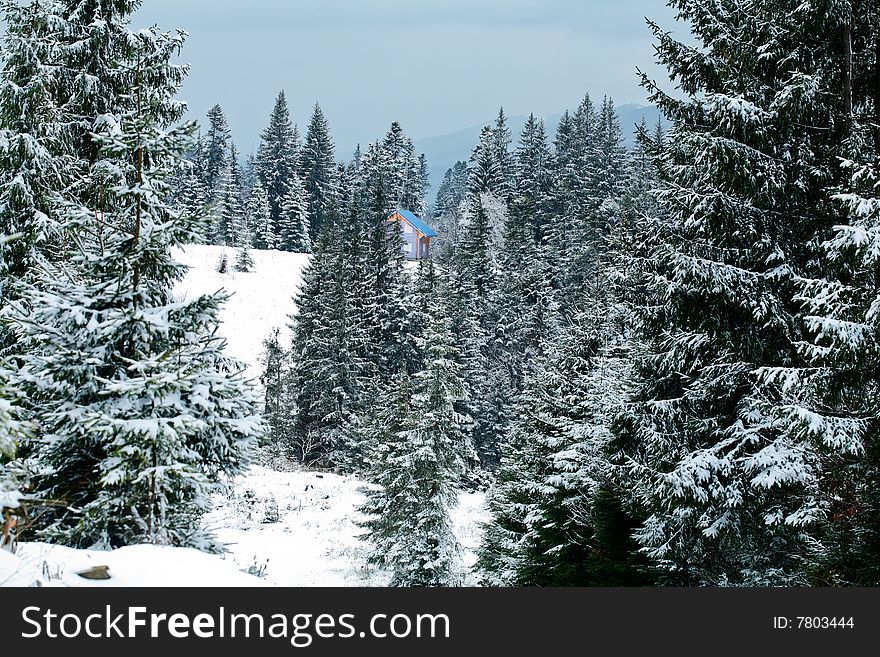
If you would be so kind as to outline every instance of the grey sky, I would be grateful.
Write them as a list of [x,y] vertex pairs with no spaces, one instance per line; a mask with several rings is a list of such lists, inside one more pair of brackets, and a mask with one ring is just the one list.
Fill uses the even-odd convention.
[[147,0],[133,22],[138,26],[156,23],[166,29],[181,27],[191,33],[181,58],[193,65],[183,92],[193,116],[201,120],[208,108],[218,101],[227,113],[236,141],[245,153],[255,148],[278,90],[285,89],[295,121],[303,132],[316,99],[328,117],[340,156],[347,158],[353,145],[377,139],[394,119],[415,139],[444,134],[488,121],[502,104],[509,115],[554,113],[575,106],[585,92],[598,97],[607,93],[620,104],[646,102],[635,73],[636,66],[663,77],[653,63],[652,37],[644,21],[645,15],[680,33],[664,0]]

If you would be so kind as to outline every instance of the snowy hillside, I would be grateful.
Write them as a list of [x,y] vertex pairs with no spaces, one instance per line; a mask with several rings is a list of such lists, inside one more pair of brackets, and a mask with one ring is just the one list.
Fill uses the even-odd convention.
[[[284,343],[289,337],[289,316],[295,309],[293,298],[300,285],[302,272],[308,262],[308,255],[275,251],[251,251],[255,266],[254,271],[247,273],[233,271],[232,264],[235,259],[236,250],[218,246],[200,245],[190,245],[173,253],[176,260],[190,267],[186,277],[173,291],[181,300],[223,289],[232,295],[226,303],[221,313],[222,325],[219,332],[228,340],[226,353],[247,363],[249,372],[255,380],[260,376],[259,361],[263,341],[275,327],[281,328]],[[230,266],[227,274],[220,274],[216,268],[224,250],[229,258]]]
[[[384,586],[389,575],[366,565],[367,546],[357,538],[362,531],[356,524],[363,482],[355,478],[308,471],[281,472],[256,465],[244,476],[237,479],[228,494],[217,497],[215,510],[206,518],[206,524],[229,549],[227,557],[237,567],[259,573],[270,584],[282,586]],[[255,267],[254,272],[221,274],[216,271],[223,247],[190,244],[184,251],[174,253],[176,259],[191,267],[185,279],[175,288],[175,294],[190,296],[224,289],[232,294],[222,311],[220,332],[228,341],[227,353],[245,362],[254,378],[259,378],[262,341],[274,327],[281,327],[284,343],[289,339],[288,316],[295,311],[294,300],[309,256],[278,251],[252,251]],[[472,566],[481,537],[480,523],[486,520],[483,493],[464,494],[454,516],[456,533],[465,550],[464,565]],[[232,263],[235,251],[226,249]]]

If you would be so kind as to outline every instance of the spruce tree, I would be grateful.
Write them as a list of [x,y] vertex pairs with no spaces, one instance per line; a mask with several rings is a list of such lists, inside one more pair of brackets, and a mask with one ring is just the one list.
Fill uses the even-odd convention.
[[204,181],[209,199],[217,200],[222,198],[223,191],[224,176],[230,166],[238,166],[237,162],[231,161],[230,145],[231,141],[231,132],[225,115],[220,105],[216,104],[207,112],[208,130],[205,140],[205,158]]
[[263,371],[260,381],[264,390],[263,416],[266,428],[266,440],[279,452],[290,444],[290,407],[289,390],[286,384],[287,380],[288,354],[280,343],[280,330],[276,327],[269,336],[263,342],[263,350],[262,357]]
[[510,151],[512,137],[503,108],[500,108],[493,128],[494,156],[504,185],[497,191],[505,200],[514,187],[514,163]]
[[406,135],[401,125],[395,120],[381,143],[381,155],[383,171],[383,179],[390,207],[394,209],[408,210],[419,216],[426,216],[425,196],[427,189],[427,163],[423,156],[418,156],[412,139]]
[[[115,54],[108,67],[115,76],[128,76],[127,96],[118,97],[114,121],[104,120],[102,132],[93,133],[91,142],[99,146],[98,161],[115,161],[122,165],[128,184],[114,186],[105,206],[114,210],[99,216],[107,229],[100,243],[79,237],[94,235],[95,211],[75,200],[60,206],[70,238],[79,250],[74,259],[82,279],[58,278],[48,269],[28,291],[32,304],[16,303],[10,321],[26,349],[17,379],[39,432],[28,446],[40,467],[32,482],[36,495],[66,503],[39,516],[38,536],[76,546],[117,546],[145,541],[208,548],[212,544],[199,522],[218,477],[239,473],[247,461],[246,449],[261,427],[240,365],[222,355],[223,343],[214,336],[221,295],[203,296],[184,303],[173,301],[170,291],[184,269],[170,258],[170,249],[197,239],[200,217],[185,216],[169,207],[170,178],[189,144],[195,126],[166,127],[180,118],[181,107],[174,99],[185,71],[169,62],[183,43],[183,33],[162,33],[155,28],[127,34],[131,49]],[[125,13],[114,17],[123,24]]]
[[305,188],[296,174],[292,174],[289,180],[288,191],[284,199],[278,223],[278,231],[279,241],[277,246],[280,250],[301,253],[311,253],[311,240],[309,234],[308,200]]
[[[34,2],[22,7],[18,2],[5,1],[0,5],[6,25],[3,41],[3,56],[0,89],[0,237],[0,258],[5,264],[4,283],[0,283],[0,304],[15,295],[15,286],[8,284],[25,276],[37,259],[58,260],[63,249],[54,201],[55,194],[69,183],[71,158],[65,156],[66,142],[71,133],[63,121],[64,101],[60,91],[61,81],[57,64],[60,58],[60,35],[56,11],[49,2]],[[4,338],[0,334],[0,352],[4,347]]]
[[469,448],[462,426],[464,421],[454,408],[465,392],[458,367],[449,320],[435,303],[418,344],[424,355],[424,368],[411,377],[404,371],[392,379],[383,398],[381,416],[375,424],[378,433],[370,456],[372,480],[378,488],[367,491],[367,500],[361,510],[371,518],[365,523],[374,547],[370,560],[392,570],[391,586],[446,586],[458,583],[458,563],[460,548],[452,531],[449,510],[456,501],[456,485],[464,470]]
[[0,369],[0,508],[18,508],[21,497],[20,486],[9,464],[15,458],[19,442],[26,441],[30,434],[29,427],[22,419],[23,412],[14,392],[5,381],[7,374]]
[[300,155],[299,150],[299,138],[295,127],[291,124],[289,110],[283,89],[278,95],[269,118],[269,124],[262,134],[261,141],[255,160],[256,174],[266,192],[270,208],[271,223],[275,234],[274,245],[278,244],[279,237],[278,228],[284,200],[288,192],[291,176],[296,172]]
[[[833,227],[820,234],[818,256],[813,269],[795,280],[796,298],[803,314],[803,337],[796,346],[804,361],[760,369],[761,380],[774,384],[781,393],[768,400],[788,442],[813,447],[818,454],[807,474],[808,491],[821,515],[811,531],[812,541],[806,555],[806,576],[811,584],[875,586],[880,582],[880,512],[876,492],[880,477],[880,386],[877,364],[880,353],[880,202],[879,131],[877,117],[880,112],[880,40],[880,13],[872,2],[836,3],[837,13],[819,14],[828,32],[826,47],[841,60],[843,67],[828,66],[828,86],[842,102],[835,106],[834,124],[847,132],[837,147],[841,165],[828,171],[830,204],[823,210],[836,214]],[[821,44],[825,35],[817,33]]]
[[832,445],[791,430],[791,419],[780,415],[778,401],[788,399],[790,386],[761,374],[803,365],[803,316],[797,300],[797,281],[815,274],[820,262],[816,246],[839,219],[824,190],[839,173],[829,169],[846,141],[847,122],[842,119],[841,71],[844,25],[836,6],[747,2],[749,11],[731,12],[721,6],[682,0],[673,3],[705,50],[684,46],[655,25],[659,58],[688,95],[683,101],[665,94],[645,77],[644,85],[674,125],[658,157],[662,221],[652,225],[660,240],[655,252],[651,294],[642,312],[648,350],[633,407],[620,426],[616,443],[626,460],[631,501],[648,516],[635,534],[647,554],[666,571],[667,582],[755,584],[783,584],[804,581],[801,567],[808,543],[806,530],[823,518],[822,454],[844,457],[854,444],[848,439]]
[[257,180],[251,190],[247,205],[247,214],[248,220],[253,229],[253,244],[255,248],[267,250],[276,248],[277,244],[268,197],[261,181]]
[[438,236],[432,240],[432,256],[439,261],[448,262],[451,258],[460,236],[460,229],[462,222],[463,203],[468,191],[468,174],[466,162],[460,161],[446,172],[438,190],[433,209],[434,223]]
[[330,135],[328,123],[319,105],[316,102],[313,111],[299,163],[299,173],[307,194],[311,237],[316,236],[331,206],[336,205],[335,200],[336,190],[334,146]]
[[290,441],[290,449],[294,457],[305,463],[334,464],[338,450],[344,449],[347,441],[346,431],[355,411],[359,397],[358,362],[354,324],[360,319],[350,309],[351,299],[346,288],[348,264],[340,248],[342,229],[340,221],[331,215],[322,226],[308,266],[303,273],[302,284],[297,299],[297,310],[292,323],[291,369],[289,386],[295,398]]
[[[495,337],[499,312],[498,300],[499,290],[495,230],[492,224],[493,210],[500,201],[490,193],[472,194],[465,201],[464,225],[460,242],[456,250],[454,264],[456,285],[451,292],[459,298],[460,308],[468,317],[456,322],[457,337],[463,351],[469,355],[467,377],[469,388],[468,413],[473,419],[473,438],[478,456],[486,467],[492,467],[498,463],[500,441],[507,418],[510,387]],[[499,210],[503,222],[505,213]]]
[[249,232],[248,219],[243,203],[243,192],[240,166],[238,162],[238,154],[234,144],[230,144],[227,162],[220,181],[217,192],[217,208],[219,220],[216,224],[216,233],[210,241],[215,244],[234,246],[241,246]]
[[469,189],[473,194],[490,193],[502,199],[506,198],[507,187],[498,157],[497,140],[491,127],[487,125],[482,128],[479,141],[470,158]]
[[251,253],[249,244],[246,242],[239,246],[236,256],[235,267],[235,271],[246,273],[251,272],[255,269],[255,264]]

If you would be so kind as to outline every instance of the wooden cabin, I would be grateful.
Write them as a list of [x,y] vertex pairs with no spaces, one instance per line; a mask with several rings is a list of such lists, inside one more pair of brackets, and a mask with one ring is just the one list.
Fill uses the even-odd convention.
[[389,227],[394,222],[398,222],[400,226],[400,233],[402,240],[401,250],[407,259],[416,260],[428,258],[430,254],[430,239],[439,235],[418,217],[408,210],[396,210],[388,217]]

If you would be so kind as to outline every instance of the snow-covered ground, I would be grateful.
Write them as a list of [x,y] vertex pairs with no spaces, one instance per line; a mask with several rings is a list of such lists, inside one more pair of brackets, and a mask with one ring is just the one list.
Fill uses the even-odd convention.
[[[214,508],[204,521],[228,551],[221,557],[187,549],[146,545],[126,547],[109,552],[76,549],[40,543],[20,543],[15,555],[0,550],[0,586],[323,586],[385,586],[390,574],[367,564],[368,545],[358,537],[363,531],[357,524],[362,482],[356,478],[299,469],[285,472],[254,465],[246,474],[236,479],[225,493],[216,496]],[[481,534],[480,523],[485,520],[482,493],[464,493],[453,516],[454,528],[464,549],[462,564],[466,571],[473,565]],[[87,580],[76,573],[101,564],[109,567],[110,580]],[[476,584],[472,576],[465,574],[463,584]]]
[[[185,549],[144,545],[127,547],[110,552],[80,550],[38,543],[21,543],[15,555],[0,550],[0,586],[241,586],[262,585],[285,586],[385,586],[391,575],[367,564],[369,546],[360,539],[357,508],[363,498],[360,490],[365,483],[355,478],[281,465],[274,468],[257,465],[228,485],[226,492],[216,495],[214,508],[204,521],[228,551],[222,557]],[[253,251],[254,272],[219,274],[216,269],[223,247],[191,245],[173,255],[191,269],[174,291],[181,299],[224,289],[232,294],[222,311],[220,332],[228,341],[227,353],[245,362],[253,379],[259,379],[262,342],[276,326],[281,328],[285,344],[289,338],[288,317],[295,309],[294,300],[308,256],[274,251]],[[463,548],[464,585],[477,583],[469,572],[482,536],[481,524],[487,520],[483,493],[463,493],[453,515],[454,530]],[[75,573],[97,565],[109,566],[110,580],[86,580]],[[236,251],[227,248],[231,265]]]
[[[356,522],[363,517],[356,511],[363,498],[361,493],[362,481],[325,472],[296,470],[291,472],[282,472],[255,465],[246,475],[237,479],[229,494],[218,497],[216,506],[206,519],[206,524],[228,548],[228,556],[238,567],[256,572],[270,584],[281,586],[385,586],[390,575],[367,564],[369,546],[358,537],[363,531]],[[470,567],[476,560],[474,552],[479,543],[484,499],[481,493],[464,493],[453,519],[456,533],[464,549],[463,565]],[[466,577],[466,583],[473,584],[472,578]]]
[[[133,587],[188,586],[260,586],[265,584],[262,579],[240,571],[230,558],[207,554],[193,549],[148,545],[130,546],[111,551],[78,550],[62,546],[39,543],[20,543],[15,554],[0,550],[0,586],[129,586]],[[85,579],[76,574],[97,566],[107,566],[110,579],[98,580]]]
[[[235,249],[206,245],[191,245],[173,252],[174,259],[190,267],[186,277],[173,290],[179,299],[193,298],[197,295],[215,293],[222,288],[231,295],[220,312],[221,326],[219,332],[227,341],[227,354],[247,363],[249,376],[259,379],[262,343],[276,327],[282,330],[283,345],[289,342],[289,317],[295,310],[294,297],[300,288],[302,272],[310,256],[288,252],[252,250],[255,270],[246,273],[234,271]],[[229,260],[228,274],[220,274],[217,269],[221,254],[225,251]]]

